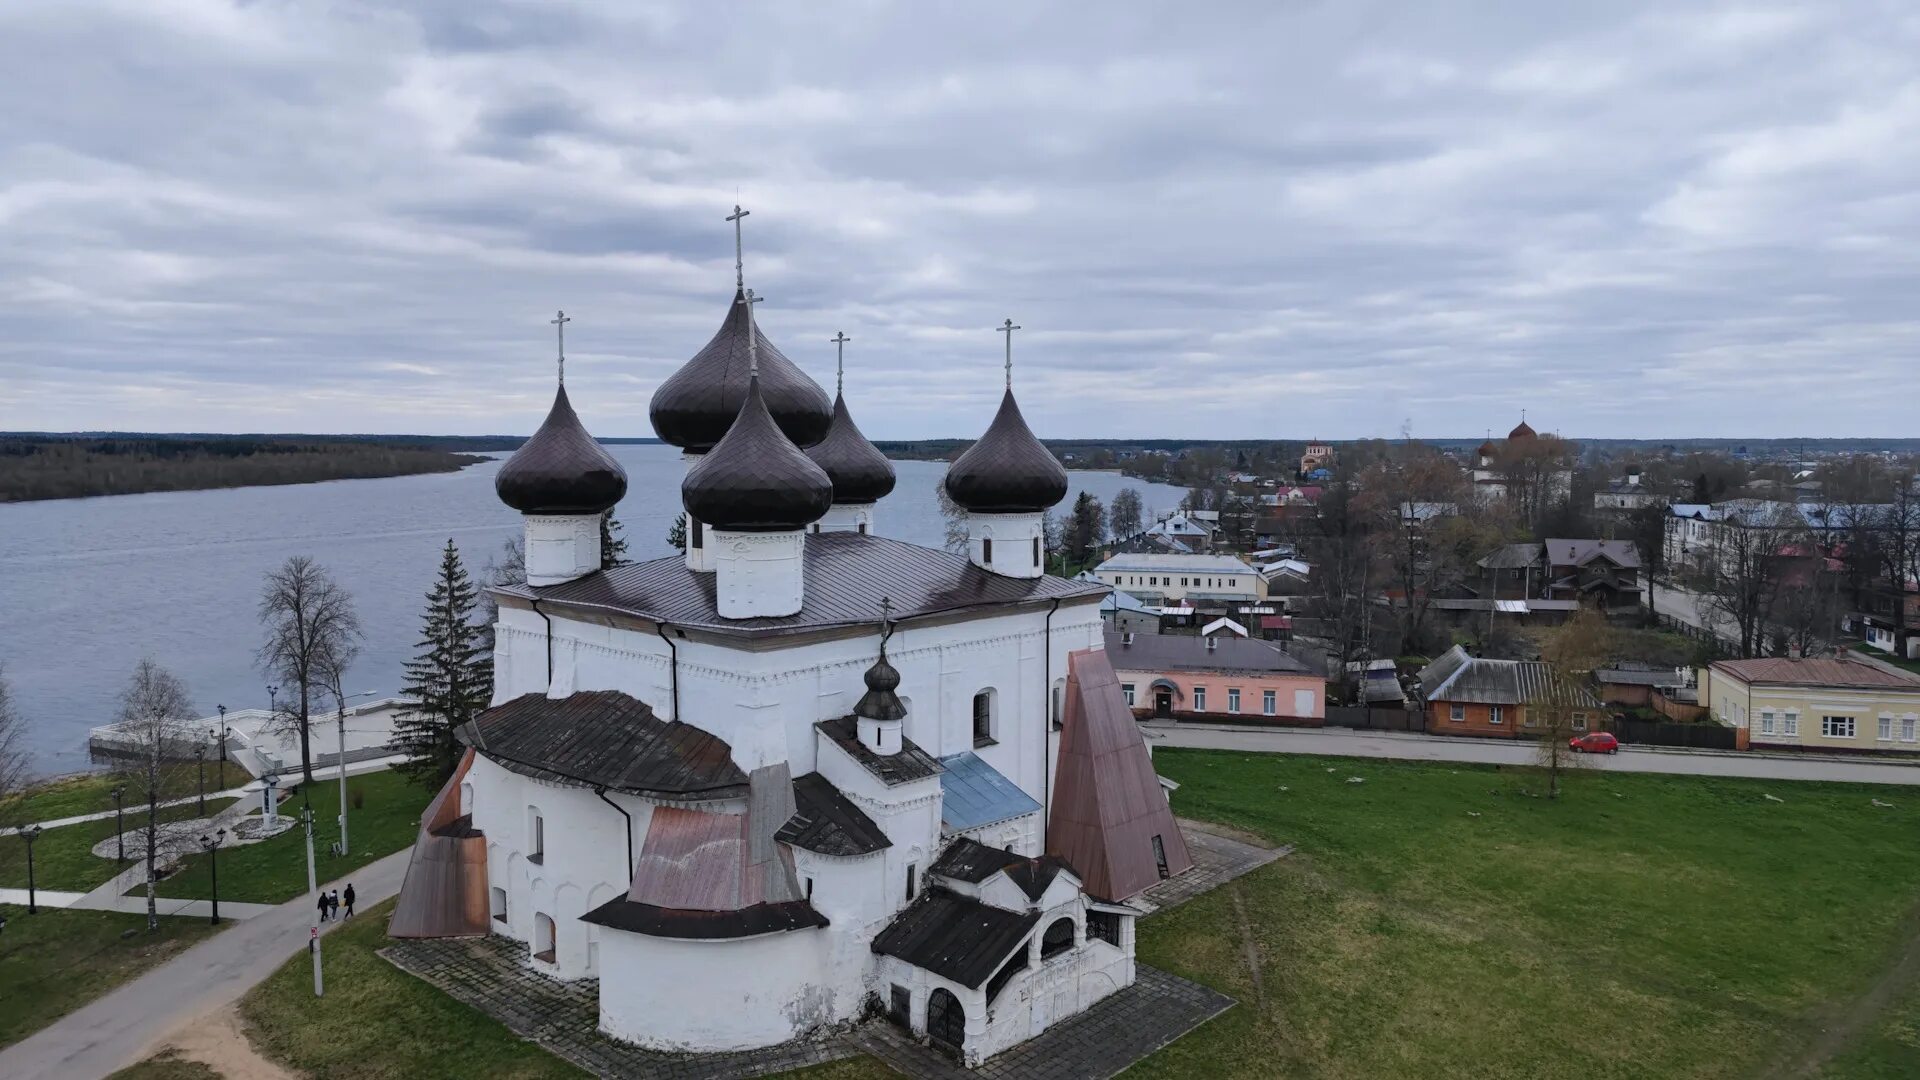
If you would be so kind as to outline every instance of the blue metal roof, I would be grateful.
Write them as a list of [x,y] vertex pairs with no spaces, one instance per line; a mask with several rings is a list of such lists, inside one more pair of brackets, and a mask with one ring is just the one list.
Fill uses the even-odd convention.
[[949,834],[971,830],[1041,810],[1038,802],[972,752],[962,752],[939,759],[944,770],[940,775],[943,796],[943,832]]

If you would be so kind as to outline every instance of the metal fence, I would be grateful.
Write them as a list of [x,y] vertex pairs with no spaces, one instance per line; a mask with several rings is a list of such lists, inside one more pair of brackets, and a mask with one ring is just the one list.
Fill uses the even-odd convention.
[[1642,720],[1616,716],[1608,722],[1608,727],[1622,743],[1733,750],[1737,749],[1735,729],[1715,724],[1699,723],[1678,723]]
[[1369,730],[1419,732],[1424,730],[1423,715],[1420,711],[1397,707],[1330,706],[1326,707],[1325,726]]

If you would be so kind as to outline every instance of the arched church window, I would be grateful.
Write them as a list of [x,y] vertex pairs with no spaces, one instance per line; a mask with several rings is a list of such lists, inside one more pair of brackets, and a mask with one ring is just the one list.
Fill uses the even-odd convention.
[[530,806],[528,810],[528,861],[535,864],[544,864],[544,818],[539,808]]
[[991,745],[995,740],[994,730],[993,705],[994,692],[990,689],[984,689],[974,695],[972,706],[973,735],[976,746]]
[[1042,940],[1041,956],[1044,960],[1070,950],[1074,946],[1075,929],[1073,920],[1069,917],[1063,917],[1050,924],[1044,932]]

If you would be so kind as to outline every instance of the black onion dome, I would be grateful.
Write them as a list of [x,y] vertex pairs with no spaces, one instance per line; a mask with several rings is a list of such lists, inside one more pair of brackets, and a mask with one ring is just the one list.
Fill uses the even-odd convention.
[[888,662],[883,651],[873,667],[868,670],[864,676],[868,691],[854,707],[855,716],[880,721],[897,721],[905,718],[907,711],[895,692],[901,680],[899,672]]
[[860,431],[851,418],[842,394],[837,394],[834,402],[831,425],[825,437],[806,451],[807,455],[826,472],[832,483],[834,504],[863,504],[876,502],[893,491],[896,480],[895,470],[889,461]]
[[757,380],[750,380],[738,417],[720,441],[689,469],[682,485],[683,503],[690,516],[718,530],[754,532],[796,531],[824,515],[831,506],[834,491],[828,475],[791,442],[771,416]]
[[627,477],[621,465],[586,431],[572,408],[563,384],[544,423],[508,460],[496,474],[496,493],[506,505],[525,514],[577,515],[602,513],[617,504],[627,490]]
[[[739,291],[721,327],[709,343],[658,388],[650,403],[650,419],[659,438],[690,453],[705,453],[718,444],[731,428],[745,401],[750,369],[747,316],[743,293]],[[770,413],[795,446],[808,448],[826,436],[832,419],[831,407],[822,389],[784,355],[756,326],[753,330],[757,344],[761,390]]]
[[974,513],[1039,513],[1063,500],[1069,481],[1064,467],[1034,436],[1024,420],[1010,388],[986,433],[951,464],[944,481],[946,492],[959,507]]

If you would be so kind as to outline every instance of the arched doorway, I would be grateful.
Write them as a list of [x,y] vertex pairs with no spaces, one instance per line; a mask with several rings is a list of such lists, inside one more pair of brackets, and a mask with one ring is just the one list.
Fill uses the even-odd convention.
[[958,1058],[963,1054],[966,1018],[962,1005],[951,992],[943,988],[936,988],[929,996],[927,1006],[927,1032],[929,1039],[934,1046]]
[[535,959],[550,963],[556,962],[555,924],[551,916],[545,913],[537,913],[535,917],[534,938],[533,946]]

